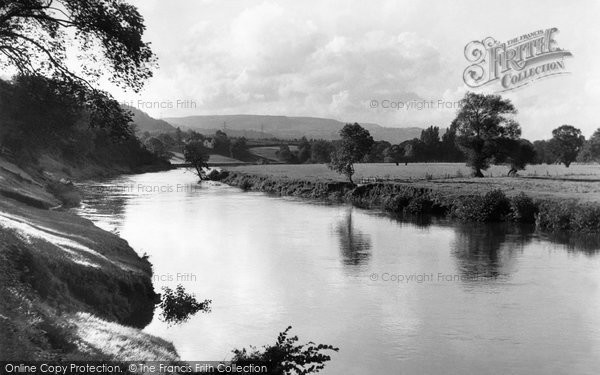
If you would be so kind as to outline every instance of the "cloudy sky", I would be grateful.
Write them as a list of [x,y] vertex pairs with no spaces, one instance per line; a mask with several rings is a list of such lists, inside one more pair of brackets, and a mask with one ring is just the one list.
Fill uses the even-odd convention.
[[[512,100],[519,111],[517,118],[527,138],[548,138],[552,129],[565,123],[580,127],[588,137],[599,125],[597,106],[600,95],[600,52],[596,38],[600,33],[600,1],[400,1],[396,0],[370,1],[244,1],[132,0],[146,18],[147,36],[159,58],[160,68],[141,94],[113,91],[117,99],[138,105],[138,101],[172,103],[174,108],[156,108],[146,105],[145,111],[156,117],[185,116],[199,114],[258,114],[327,117],[343,121],[372,122],[395,127],[435,125],[447,127],[455,112],[451,105],[468,90],[461,77],[468,63],[464,56],[465,44],[491,36],[502,42],[536,30],[556,27],[561,31],[555,36],[559,47],[571,51],[574,56],[564,61],[570,74],[537,81],[523,88],[502,94]],[[415,109],[381,108],[383,102],[407,101],[412,99],[435,101],[433,108]],[[194,102],[192,106],[177,108],[177,100]],[[495,92],[495,87],[475,90],[479,92]],[[439,100],[444,101],[449,108],[438,108]],[[371,108],[373,99],[379,102],[378,108]]]

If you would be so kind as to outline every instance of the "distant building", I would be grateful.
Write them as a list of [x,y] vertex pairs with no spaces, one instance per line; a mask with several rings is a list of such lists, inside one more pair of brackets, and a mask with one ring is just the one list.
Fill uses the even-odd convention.
[[205,148],[212,149],[214,149],[215,145],[215,141],[214,138],[206,138],[203,143]]

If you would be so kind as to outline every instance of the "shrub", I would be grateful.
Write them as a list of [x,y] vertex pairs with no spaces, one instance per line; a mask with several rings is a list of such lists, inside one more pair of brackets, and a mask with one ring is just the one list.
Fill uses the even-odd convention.
[[575,210],[573,203],[565,202],[560,203],[556,202],[545,202],[540,205],[536,223],[539,228],[548,231],[565,231],[570,229],[572,214]]
[[390,196],[385,198],[382,203],[382,208],[387,211],[398,213],[402,212],[405,207],[410,203],[411,197],[401,194]]
[[593,207],[579,206],[575,206],[575,210],[571,218],[571,230],[587,233],[598,233],[600,230],[600,207],[597,206]]
[[317,344],[310,342],[304,345],[297,344],[298,336],[289,337],[288,334],[292,327],[288,327],[285,331],[280,333],[276,343],[270,346],[265,346],[260,351],[252,346],[249,351],[244,348],[240,350],[236,349],[233,351],[234,355],[232,362],[240,366],[251,364],[258,364],[265,365],[268,370],[268,374],[306,374],[317,373],[325,367],[325,363],[331,360],[330,356],[322,352],[325,351],[340,351],[331,345]]
[[494,190],[487,193],[483,196],[472,196],[459,198],[455,203],[451,215],[465,221],[489,222],[496,221],[504,221],[510,213],[510,201],[501,190]]
[[418,196],[413,198],[403,210],[407,213],[416,215],[427,214],[432,211],[433,202],[429,199],[423,196]]
[[164,294],[163,294],[159,305],[162,309],[161,318],[169,324],[178,324],[187,321],[188,319],[199,311],[206,312],[210,312],[210,308],[211,300],[206,300],[202,302],[198,302],[194,296],[187,293],[182,285],[178,285],[175,291],[170,288],[166,287],[163,288]]
[[513,221],[525,223],[531,223],[535,222],[535,217],[539,210],[537,204],[534,203],[532,199],[523,193],[522,193],[512,198],[510,202],[511,212],[511,217]]

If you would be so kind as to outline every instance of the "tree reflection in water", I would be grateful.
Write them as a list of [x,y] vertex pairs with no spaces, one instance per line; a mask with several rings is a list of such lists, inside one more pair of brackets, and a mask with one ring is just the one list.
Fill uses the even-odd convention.
[[346,213],[344,218],[337,224],[335,231],[339,240],[339,245],[343,263],[348,266],[361,266],[367,264],[371,256],[371,249],[372,245],[369,235],[362,232],[354,227],[352,216],[352,209],[349,209]]
[[517,255],[532,239],[533,228],[517,227],[510,228],[507,224],[460,224],[456,228],[456,238],[451,244],[451,251],[457,262],[457,269],[465,279],[472,279],[503,276],[508,276],[515,271]]

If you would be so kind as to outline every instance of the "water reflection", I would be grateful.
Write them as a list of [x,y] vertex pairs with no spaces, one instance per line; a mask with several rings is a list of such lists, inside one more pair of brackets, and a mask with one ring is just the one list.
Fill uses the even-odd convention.
[[554,232],[556,233],[544,234],[541,237],[552,242],[564,245],[569,252],[582,252],[590,256],[594,256],[600,253],[600,234],[579,234],[560,232]]
[[135,198],[135,194],[127,189],[125,183],[118,183],[92,184],[82,184],[77,186],[84,191],[84,200],[81,208],[75,210],[79,213],[94,220],[104,229],[116,232],[120,229],[125,218],[125,209],[131,198]]
[[451,252],[457,262],[457,270],[466,278],[507,276],[515,271],[517,256],[532,239],[533,229],[524,227],[512,227],[506,224],[485,225],[481,224],[463,224],[456,227],[455,240],[450,244]]
[[335,232],[338,236],[341,255],[341,259],[344,265],[351,266],[359,266],[367,264],[371,256],[371,243],[370,236],[357,229],[353,223],[352,217],[353,211],[352,209],[348,209],[344,216],[344,218],[337,224]]

